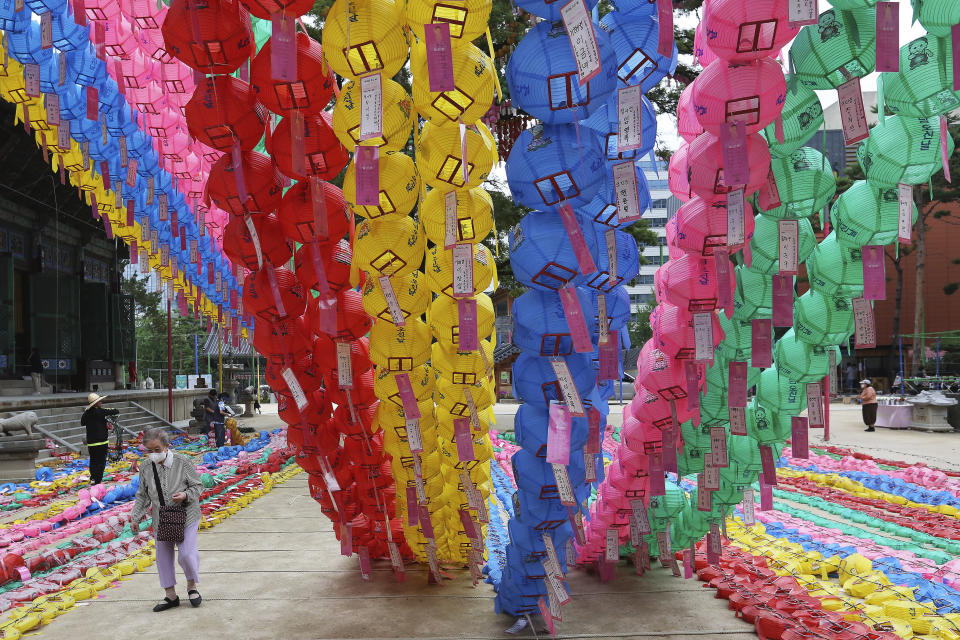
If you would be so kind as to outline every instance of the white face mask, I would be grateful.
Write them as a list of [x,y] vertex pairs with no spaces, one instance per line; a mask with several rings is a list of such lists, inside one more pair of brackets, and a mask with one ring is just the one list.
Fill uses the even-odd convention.
[[167,455],[166,451],[159,453],[153,452],[149,453],[149,459],[153,462],[158,464],[162,463],[165,459]]

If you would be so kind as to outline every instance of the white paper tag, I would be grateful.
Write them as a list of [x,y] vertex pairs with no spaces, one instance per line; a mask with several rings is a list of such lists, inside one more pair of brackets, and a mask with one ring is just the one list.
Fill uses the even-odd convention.
[[908,244],[912,241],[913,211],[913,185],[898,184],[898,197],[899,203],[898,226],[898,239],[900,243]]
[[405,419],[407,439],[411,453],[419,453],[423,451],[421,433],[418,419]]
[[614,527],[608,527],[605,534],[605,560],[608,562],[619,562],[619,530]]
[[453,297],[466,296],[472,296],[474,292],[473,255],[473,245],[469,244],[458,244],[453,247]]
[[609,328],[606,299],[605,295],[601,294],[598,297],[598,317],[599,339],[599,344],[606,344],[609,339]]
[[383,108],[381,75],[377,73],[361,78],[361,94],[359,140],[363,141],[382,136]]
[[445,249],[452,249],[459,241],[457,207],[457,191],[449,191],[444,196],[445,218]]
[[632,511],[632,516],[637,521],[637,525],[641,534],[650,534],[652,531],[649,521],[646,507],[641,499],[630,500],[630,504]]
[[778,220],[778,227],[779,249],[779,273],[782,275],[797,275],[798,271],[798,265],[799,249],[798,245],[799,239],[799,225],[798,220]]
[[542,533],[541,535],[546,551],[547,559],[543,561],[544,567],[548,574],[562,574],[559,563],[559,561],[553,541],[549,533]]
[[389,277],[387,276],[379,276],[378,281],[386,301],[388,309],[394,324],[398,326],[405,326],[405,317],[401,308]]
[[752,526],[756,523],[755,512],[755,507],[754,492],[751,488],[743,492],[743,512],[744,516],[743,520],[745,526]]
[[464,398],[470,414],[470,420],[473,430],[480,430],[481,427],[479,417],[474,400],[470,391],[469,387],[464,387]]
[[713,325],[713,313],[693,313],[695,345],[695,360],[699,362],[706,362],[713,361],[714,344]]
[[580,86],[586,83],[594,76],[600,72],[601,66],[599,51],[592,22],[584,0],[570,0],[561,9],[561,16],[570,40],[577,66]]
[[745,241],[744,214],[745,214],[744,193],[744,189],[737,189],[727,193],[727,246],[743,244]]
[[625,224],[640,219],[643,213],[640,209],[638,186],[635,167],[632,160],[616,164],[612,166],[616,198],[618,224]]
[[807,383],[805,388],[806,392],[808,415],[808,421],[811,428],[817,426],[821,428],[824,424],[823,410],[822,403],[822,394],[821,383],[816,382],[812,383]]
[[615,229],[607,229],[605,232],[605,239],[608,261],[608,270],[609,278],[612,282],[616,281],[618,274],[618,259],[616,243]]
[[338,385],[341,389],[349,389],[353,387],[353,376],[351,356],[351,345],[346,342],[336,342],[337,358],[337,363]]
[[561,503],[566,506],[576,506],[575,498],[569,478],[567,468],[564,464],[551,463],[555,476],[557,488]]
[[398,548],[397,544],[391,541],[387,542],[391,564],[394,569],[401,570],[403,569],[403,561]]
[[788,19],[790,23],[809,24],[816,24],[818,17],[818,0],[790,0],[789,4]]
[[638,149],[642,147],[642,96],[641,85],[636,85],[618,89],[618,136],[617,141],[619,153]]
[[557,378],[563,398],[570,412],[571,416],[576,417],[584,417],[585,415],[580,395],[575,385],[567,363],[561,359],[551,359],[551,365]]
[[857,348],[872,348],[876,346],[876,334],[874,314],[871,301],[861,297],[852,299],[853,311],[855,327],[855,342]]
[[298,409],[301,410],[305,408],[308,403],[302,388],[293,371],[289,367],[282,370],[282,376],[288,387],[294,399]]
[[595,454],[584,451],[583,453],[585,468],[585,482],[590,483],[595,482],[597,478],[596,473]]

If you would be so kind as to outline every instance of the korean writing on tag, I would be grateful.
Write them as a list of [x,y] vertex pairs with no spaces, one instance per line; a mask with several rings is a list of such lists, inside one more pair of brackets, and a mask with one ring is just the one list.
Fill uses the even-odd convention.
[[885,300],[885,266],[884,247],[880,245],[865,245],[861,249],[862,266],[863,270],[864,298],[868,300]]
[[378,280],[386,302],[389,313],[394,324],[398,326],[405,326],[405,316],[401,308],[389,277],[387,276],[380,276]]
[[448,250],[452,249],[460,240],[459,233],[459,222],[457,212],[458,199],[456,191],[449,191],[444,196],[444,201],[445,227],[444,225],[445,237],[444,248]]
[[728,407],[730,428],[731,435],[748,435],[746,423],[746,410],[742,407]]
[[745,214],[744,189],[735,189],[730,191],[726,195],[727,233],[727,246],[732,246],[739,245],[745,242],[745,231],[744,218]]
[[779,269],[778,273],[782,275],[797,275],[799,263],[799,220],[778,220],[779,255]]
[[396,543],[390,540],[387,544],[391,563],[394,570],[400,572],[404,571],[403,561]]
[[898,184],[898,199],[899,203],[898,224],[898,241],[902,244],[910,244],[912,240],[913,212],[914,207],[913,200],[913,185],[902,184]]
[[734,308],[734,279],[728,250],[724,247],[714,247],[714,258],[718,291],[717,306],[724,310],[728,318],[731,318]]
[[899,2],[882,1],[876,3],[876,60],[875,71],[880,72],[899,72]]
[[818,0],[789,0],[788,18],[790,23],[796,25],[816,24],[818,19]]
[[617,144],[619,153],[640,149],[642,145],[642,88],[640,84],[618,89],[618,125]]
[[479,417],[474,399],[469,387],[464,387],[464,400],[468,407],[470,415],[470,422],[474,429],[479,431],[481,427]]
[[728,466],[728,457],[726,431],[724,427],[710,427],[710,453],[713,466],[720,468],[724,468]]
[[585,451],[583,453],[585,468],[585,482],[589,484],[597,480],[596,467],[596,454],[589,453]]
[[853,310],[855,329],[855,344],[856,348],[872,348],[876,346],[876,332],[873,308],[870,301],[861,297],[852,299]]
[[348,389],[353,388],[353,374],[350,343],[344,342],[336,342],[338,386],[342,389]]
[[553,540],[549,533],[542,533],[541,537],[545,547],[547,560],[544,564],[548,573],[555,573],[560,574],[561,572],[559,560]]
[[797,416],[793,416],[791,420],[791,446],[792,456],[796,458],[809,459],[809,447],[808,418]]
[[695,360],[699,362],[712,362],[714,350],[713,317],[713,312],[706,313],[697,313],[693,314],[693,318],[695,345]]
[[752,526],[756,523],[755,514],[755,503],[754,492],[752,489],[748,489],[743,492],[743,500],[742,504],[743,510],[743,520],[745,526]]
[[[28,63],[23,66],[23,74],[25,85],[25,92],[28,97],[38,97],[41,95],[40,84],[40,70],[38,64]],[[26,112],[27,105],[25,104],[23,108]],[[96,112],[96,106],[93,111]]]
[[711,511],[712,503],[711,497],[712,492],[706,489],[703,479],[703,474],[700,474],[698,478],[697,507],[699,511]]
[[593,25],[584,0],[570,0],[561,9],[561,16],[566,30],[568,34],[577,66],[580,86],[585,84],[601,71],[600,56]]
[[612,169],[614,182],[618,223],[625,224],[640,219],[643,213],[640,209],[639,191],[635,165],[633,161],[626,161],[613,165]]
[[822,406],[823,397],[821,383],[815,382],[813,383],[807,383],[805,387],[809,424],[810,428],[822,428],[824,425],[823,404]]
[[665,485],[664,464],[661,454],[652,454],[648,456],[648,468],[650,492],[650,496],[661,496],[665,495]]
[[606,297],[603,293],[598,296],[598,311],[597,315],[598,319],[599,343],[601,345],[605,344],[609,338],[609,325],[607,311]]
[[860,78],[855,77],[842,84],[838,89],[838,97],[841,117],[841,121],[845,142],[848,146],[865,139],[869,136],[869,131],[862,96]]
[[750,172],[747,148],[747,140],[745,126],[741,120],[734,122],[728,122],[722,126],[720,139],[723,162],[723,186],[730,188],[745,185],[749,182]]
[[57,137],[57,145],[59,149],[65,150],[69,150],[71,145],[70,126],[70,120],[65,120],[58,126]]
[[698,484],[708,491],[715,491],[720,489],[720,481],[719,468],[714,465],[712,461],[712,453],[704,453],[704,471],[701,477],[702,485]]
[[286,82],[294,82],[297,78],[296,21],[293,16],[281,11],[272,15],[272,32],[270,40],[271,52],[271,79]]
[[730,361],[728,365],[728,406],[733,407],[742,408],[747,406],[747,364],[744,362],[734,361]]
[[605,555],[604,557],[607,562],[618,562],[619,558],[619,529],[610,526],[605,533]]
[[575,385],[570,371],[566,361],[560,358],[552,358],[550,362],[556,376],[560,391],[572,417],[585,417],[585,413],[579,392]]
[[288,387],[295,401],[297,408],[301,410],[307,406],[307,399],[297,378],[293,371],[288,367],[282,371],[282,376]]
[[609,284],[616,285],[618,276],[618,258],[616,242],[616,231],[613,229],[607,229],[604,234],[608,261]]
[[423,451],[422,439],[419,424],[419,419],[413,418],[407,418],[405,421],[405,427],[408,443],[411,453],[419,453]]
[[53,45],[53,35],[52,28],[53,24],[51,11],[44,12],[40,16],[41,49],[50,49]]
[[359,140],[364,141],[382,136],[383,118],[383,104],[381,74],[378,73],[361,78],[361,95]]
[[566,465],[553,463],[551,464],[554,474],[558,492],[561,503],[566,506],[576,506],[576,502]]
[[443,92],[456,90],[455,84],[450,29],[450,24],[446,22],[438,22],[424,25],[425,43],[429,85],[430,92]]
[[656,536],[658,547],[658,555],[661,565],[665,567],[669,565],[669,561],[672,554],[668,531],[658,531]]
[[452,250],[453,264],[453,297],[470,296],[474,295],[473,250],[473,245],[464,243],[455,245]]
[[793,299],[794,295],[793,280],[793,276],[774,274],[772,277],[772,314],[773,326],[778,327],[791,327],[793,324]]
[[652,531],[647,514],[647,510],[642,499],[636,499],[630,501],[633,519],[635,520],[640,534],[650,534]]

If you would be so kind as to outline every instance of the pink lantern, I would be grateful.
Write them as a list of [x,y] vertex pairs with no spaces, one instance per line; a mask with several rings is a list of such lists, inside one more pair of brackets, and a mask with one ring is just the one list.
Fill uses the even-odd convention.
[[671,156],[668,167],[668,183],[670,191],[680,200],[684,202],[689,201],[692,197],[692,193],[689,181],[690,173],[690,167],[688,162],[690,143],[684,142]]
[[200,171],[201,163],[199,156],[190,152],[180,156],[173,156],[166,158],[169,171],[175,175],[180,180],[188,180]]
[[[713,201],[726,199],[726,194],[740,187],[727,187],[724,181],[723,155],[719,139],[712,134],[706,132],[690,143],[687,155],[682,159],[689,162],[688,176],[690,193],[695,194],[708,201]],[[744,187],[744,195],[748,196],[757,191],[766,181],[770,163],[770,153],[766,142],[758,132],[747,136],[746,160],[749,171],[747,183]],[[676,153],[671,160],[671,170],[673,170],[673,161],[678,158]],[[689,200],[682,197],[674,192],[682,200]],[[671,180],[671,191],[674,186]]]
[[177,61],[161,65],[160,74],[164,91],[168,96],[172,95],[183,96],[174,102],[180,106],[184,106],[195,91],[195,85],[193,71],[185,65]]
[[177,134],[179,132],[187,133],[186,121],[179,112],[169,109],[164,109],[158,113],[144,114],[145,130],[152,138],[160,139]]
[[791,23],[789,19],[789,5],[791,0],[720,0],[713,0],[705,7],[702,27],[706,36],[706,45],[717,56],[731,62],[744,62],[764,57],[775,57],[783,46],[797,36],[802,25]]
[[153,59],[164,63],[173,61],[174,59],[167,49],[160,29],[154,29],[142,29],[138,31],[137,36],[140,48],[144,54]]
[[163,3],[158,3],[153,0],[121,0],[120,5],[121,13],[138,29],[159,29],[163,22],[167,12],[167,6]]
[[704,131],[697,118],[696,112],[692,102],[693,84],[686,87],[682,92],[678,100],[677,125],[679,135],[687,142],[691,142]]
[[[728,234],[727,206],[724,200],[709,202],[697,197],[680,207],[674,217],[667,225],[667,236],[668,246],[675,246],[686,252],[694,252],[709,256],[713,254],[715,248],[726,248],[731,254],[744,247],[745,242],[728,244]],[[752,237],[755,225],[753,210],[749,203],[745,202],[743,216],[744,237],[747,243]]]
[[112,22],[120,15],[120,3],[115,0],[85,0],[82,7],[88,21],[103,21]]
[[[658,300],[667,301],[692,313],[702,313],[711,312],[717,308],[718,300],[717,282],[714,258],[695,253],[688,253],[675,260],[671,260],[658,269],[654,277]],[[730,295],[732,300],[734,279],[730,278]]]
[[163,110],[170,109],[170,105],[165,98],[162,88],[157,82],[148,82],[141,88],[135,88],[127,91],[127,100],[135,109],[144,114],[158,114]]
[[775,120],[780,114],[786,94],[786,83],[780,66],[773,59],[763,58],[755,62],[735,65],[719,60],[712,63],[693,82],[692,103],[699,123],[707,131],[719,136],[721,126],[732,122],[743,122],[747,134],[759,131]]
[[[117,58],[124,58],[133,54],[138,48],[139,44],[132,29],[128,23],[118,14],[115,18],[107,22],[106,26],[104,42],[104,49],[107,55]],[[89,4],[85,5],[89,8]],[[116,5],[115,1],[112,4]]]
[[145,55],[138,49],[135,49],[127,58],[119,59],[117,67],[119,71],[116,79],[124,89],[138,89],[145,88],[148,83],[155,72],[155,68],[156,62]]
[[[653,339],[657,347],[676,360],[690,360],[695,358],[695,342],[694,321],[692,315],[685,310],[666,302],[661,302],[650,314],[650,325],[653,332]],[[713,340],[711,348],[711,353],[725,336],[716,314],[711,313]]]
[[175,162],[188,162],[188,156],[193,155],[199,162],[199,157],[191,153],[191,139],[187,131],[175,130],[171,133],[161,138],[157,138],[157,151],[166,158]]
[[671,401],[687,398],[687,393],[684,372],[683,368],[679,362],[671,358],[664,352],[654,346],[653,340],[648,340],[640,352],[637,363],[638,373],[637,379],[641,385],[664,400]]
[[704,34],[703,22],[699,22],[695,30],[694,39],[694,55],[701,67],[705,68],[714,61],[718,59],[717,55],[711,51],[707,43],[707,38]]

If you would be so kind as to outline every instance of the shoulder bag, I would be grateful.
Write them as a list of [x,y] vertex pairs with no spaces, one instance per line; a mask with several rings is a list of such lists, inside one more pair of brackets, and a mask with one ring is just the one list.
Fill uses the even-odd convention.
[[156,463],[152,463],[153,471],[160,505],[159,520],[155,525],[156,533],[156,539],[159,541],[181,543],[184,538],[186,511],[182,504],[166,505]]

